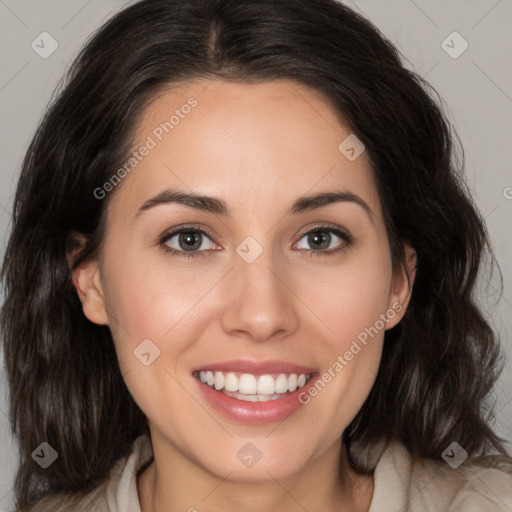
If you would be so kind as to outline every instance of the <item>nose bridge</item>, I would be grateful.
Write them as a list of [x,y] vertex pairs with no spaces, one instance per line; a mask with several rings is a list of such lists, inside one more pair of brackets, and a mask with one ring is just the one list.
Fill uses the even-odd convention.
[[227,291],[229,295],[223,315],[223,327],[227,332],[238,331],[243,331],[255,340],[263,341],[277,335],[291,332],[297,327],[298,319],[294,308],[293,297],[281,280],[272,247],[264,247],[251,237],[247,237],[237,246],[234,258],[234,265]]

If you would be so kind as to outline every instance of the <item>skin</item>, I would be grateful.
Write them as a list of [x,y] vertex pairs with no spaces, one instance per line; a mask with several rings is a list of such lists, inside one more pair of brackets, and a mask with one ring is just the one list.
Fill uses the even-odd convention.
[[[109,325],[127,388],[148,418],[155,460],[137,480],[142,512],[190,510],[319,511],[368,511],[373,494],[373,477],[357,475],[348,465],[346,450],[340,440],[343,431],[358,412],[372,388],[380,361],[384,331],[396,325],[405,313],[411,292],[403,269],[393,273],[381,205],[366,152],[350,162],[337,148],[351,131],[339,122],[331,108],[317,93],[301,85],[282,80],[248,85],[214,80],[189,83],[160,93],[145,109],[137,127],[134,147],[139,147],[160,123],[193,96],[199,103],[119,184],[111,197],[106,235],[99,257],[77,268],[73,277],[86,316],[94,323]],[[353,340],[397,303],[403,307],[314,399],[280,423],[247,426],[222,417],[200,394],[191,369],[200,365],[234,359],[278,359],[326,370],[349,349]],[[159,205],[135,216],[142,203],[170,187],[225,199],[233,213],[229,218],[175,204]],[[192,224],[213,234],[202,239],[206,257],[186,259],[166,253],[158,240],[175,226]],[[372,219],[362,207],[352,202],[335,203],[300,214],[286,215],[286,210],[298,196],[342,189],[358,195],[372,210]],[[343,227],[356,238],[351,246],[332,233],[329,248],[345,246],[342,252],[326,256],[308,241],[307,231],[327,223]],[[253,263],[247,263],[235,250],[248,235],[254,238],[264,250]],[[148,337],[160,350],[160,357],[146,367],[132,353]],[[250,469],[242,465],[236,454],[249,440],[262,452],[261,460]],[[413,248],[405,246],[412,271],[415,257]],[[166,244],[184,251],[177,235]]]

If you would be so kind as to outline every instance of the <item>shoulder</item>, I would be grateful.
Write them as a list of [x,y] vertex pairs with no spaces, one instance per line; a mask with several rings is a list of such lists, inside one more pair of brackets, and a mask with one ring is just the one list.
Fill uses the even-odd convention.
[[62,512],[140,512],[140,507],[137,490],[137,476],[139,469],[151,460],[153,455],[150,438],[146,435],[138,437],[134,442],[131,453],[117,461],[111,470],[106,481],[84,496],[55,496],[44,499],[35,505],[34,512],[53,512],[57,511]]
[[381,511],[384,504],[387,508],[393,504],[389,510],[400,510],[414,512],[444,511],[449,512],[510,512],[512,508],[512,474],[500,469],[485,467],[476,463],[474,459],[468,459],[460,464],[455,463],[451,465],[447,463],[428,459],[419,461],[413,459],[404,445],[395,441],[389,444],[383,452],[375,468],[374,479],[374,495],[369,512]]

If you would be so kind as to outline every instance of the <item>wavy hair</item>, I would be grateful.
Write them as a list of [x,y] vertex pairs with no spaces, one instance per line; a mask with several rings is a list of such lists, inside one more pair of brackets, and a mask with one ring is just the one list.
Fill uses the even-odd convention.
[[[121,376],[109,327],[95,325],[86,318],[71,280],[71,270],[99,253],[105,230],[106,210],[114,191],[101,201],[93,193],[127,160],[138,119],[149,101],[165,88],[201,77],[249,83],[283,79],[309,87],[321,94],[346,126],[365,144],[382,204],[395,269],[405,264],[402,242],[407,241],[418,254],[415,284],[408,309],[400,324],[385,333],[382,360],[375,384],[358,414],[343,433],[354,468],[361,473],[373,470],[356,453],[384,440],[399,439],[415,457],[439,460],[444,449],[455,439],[472,457],[494,455],[497,459],[512,462],[502,440],[493,430],[493,412],[488,398],[503,365],[499,342],[476,300],[475,287],[482,261],[492,253],[486,228],[464,181],[464,154],[457,135],[443,111],[441,97],[426,81],[405,66],[402,54],[367,19],[334,0],[142,0],[122,10],[104,24],[84,46],[52,100],[28,148],[15,194],[12,228],[1,272],[5,293],[1,325],[8,383],[11,427],[20,451],[14,490],[17,510],[29,510],[51,497],[73,497],[98,488],[118,459],[129,453],[135,437],[148,432],[147,420],[129,393]],[[43,470],[33,461],[31,453],[44,440],[58,450],[58,462]],[[70,269],[66,256],[77,248],[75,234],[83,234],[87,241]]]

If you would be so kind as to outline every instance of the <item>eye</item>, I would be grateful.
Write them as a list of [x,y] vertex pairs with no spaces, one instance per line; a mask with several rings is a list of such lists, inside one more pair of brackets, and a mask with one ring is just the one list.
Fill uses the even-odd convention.
[[[174,256],[185,258],[203,257],[207,256],[211,250],[217,250],[211,236],[204,230],[190,226],[185,226],[166,234],[160,239],[159,244],[163,250]],[[309,253],[309,256],[328,256],[343,251],[352,245],[355,238],[346,231],[338,226],[328,225],[326,226],[319,226],[304,233],[299,241],[295,246],[303,252]],[[302,239],[306,239],[306,243],[310,245],[313,249],[310,249],[300,246]]]
[[183,227],[165,235],[159,242],[163,249],[175,256],[188,258],[193,257],[199,257],[206,256],[208,249],[212,249],[209,245],[206,239],[215,245],[208,233],[201,229],[189,227]]
[[306,239],[306,243],[310,245],[311,249],[301,246],[300,245],[300,241],[295,245],[300,249],[306,249],[310,256],[327,256],[341,251],[351,246],[354,240],[352,236],[345,230],[337,226],[319,226],[303,234],[300,240]]

